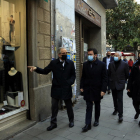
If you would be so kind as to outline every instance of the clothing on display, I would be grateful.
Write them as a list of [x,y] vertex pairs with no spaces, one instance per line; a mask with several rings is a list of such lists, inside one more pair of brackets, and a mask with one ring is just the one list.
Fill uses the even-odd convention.
[[18,106],[18,92],[7,92],[7,97],[8,105]]
[[8,90],[6,90],[10,92],[23,91],[22,79],[22,75],[21,72],[17,71],[16,69],[12,67],[10,71],[8,71]]
[[[14,66],[14,59],[15,61],[14,51],[5,50],[5,46],[3,44],[3,64],[4,68],[1,70],[0,71],[0,103],[3,103],[3,101],[7,101],[8,105],[2,107],[0,111],[0,115],[2,115],[6,113],[19,108],[18,102],[18,91],[23,91],[22,76],[21,72],[17,71]],[[16,108],[17,106],[18,108]]]

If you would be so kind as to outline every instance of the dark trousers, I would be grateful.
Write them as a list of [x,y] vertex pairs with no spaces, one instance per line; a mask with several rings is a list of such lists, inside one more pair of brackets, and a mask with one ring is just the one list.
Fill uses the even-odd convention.
[[107,84],[108,90],[107,88],[108,92],[110,90],[110,86],[109,77],[109,73],[107,69]]
[[10,29],[9,33],[9,37],[11,43],[11,35],[12,31]]
[[119,112],[119,114],[120,118],[123,114],[123,90],[119,90],[115,89],[116,90],[112,90],[112,94],[114,105],[114,109]]
[[[52,98],[52,111],[51,124],[56,124],[57,122],[58,107],[59,99],[56,99]],[[68,118],[69,118],[69,122],[73,122],[74,120],[74,115],[72,106],[72,102],[71,99],[67,99],[69,100],[64,100],[67,110]]]
[[133,105],[137,114],[138,112],[140,115],[140,101],[134,101],[133,99]]
[[131,68],[133,67],[129,66],[129,71],[133,69]]
[[[90,125],[92,120],[92,114],[93,106],[93,102],[91,101],[86,101],[87,108],[86,109],[86,116],[85,123],[88,125]],[[96,101],[94,102],[95,106],[95,121],[98,121],[100,116],[100,102],[102,101]]]

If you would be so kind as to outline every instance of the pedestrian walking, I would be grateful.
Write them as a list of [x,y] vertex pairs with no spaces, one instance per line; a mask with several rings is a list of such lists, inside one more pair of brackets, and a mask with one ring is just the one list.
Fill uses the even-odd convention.
[[109,64],[109,68],[110,82],[110,86],[112,91],[112,95],[114,104],[114,110],[113,115],[117,115],[118,112],[119,114],[118,113],[119,118],[119,122],[122,122],[123,120],[123,91],[125,88],[125,82],[128,78],[129,74],[129,71],[128,64],[122,61],[121,58],[122,55],[121,52],[117,51],[114,56],[114,62],[112,62]]
[[123,59],[123,61],[127,63],[128,65],[128,62],[126,58],[126,56],[124,56]]
[[[128,62],[126,58],[126,56],[124,56],[123,61],[128,64]],[[127,80],[125,83],[127,84]]]
[[[139,57],[137,62],[133,65],[132,70],[130,74],[127,86],[127,91],[128,89],[129,94],[132,98],[133,102],[133,105],[135,109],[136,113],[134,117],[134,119],[138,119],[140,112],[140,57]],[[140,121],[139,124],[140,126]]]
[[69,120],[69,127],[73,127],[74,125],[74,115],[73,111],[71,97],[72,99],[72,90],[71,85],[73,85],[76,77],[75,74],[75,69],[73,61],[67,59],[67,51],[65,48],[61,47],[58,50],[58,56],[59,58],[55,60],[52,60],[48,66],[43,69],[33,66],[28,66],[28,69],[29,67],[31,72],[33,72],[34,71],[40,74],[47,74],[52,71],[53,72],[53,76],[51,92],[52,102],[52,109],[51,124],[47,129],[47,131],[51,131],[53,129],[57,127],[57,122],[58,106],[59,100],[64,100],[67,110],[67,112]]
[[129,72],[131,72],[133,64],[133,61],[130,57],[130,60],[128,62],[129,68]]
[[106,91],[107,84],[107,80],[106,67],[104,63],[99,60],[98,61],[97,54],[97,50],[92,48],[88,49],[88,61],[86,62],[84,62],[83,67],[81,80],[80,87],[81,92],[83,92],[84,99],[86,102],[86,112],[85,127],[82,128],[83,132],[85,132],[91,129],[92,113],[93,105],[93,101],[95,105],[95,121],[93,125],[95,126],[95,127],[99,125],[100,109],[100,105],[102,97],[105,95]]
[[107,76],[107,90],[109,95],[111,93],[110,90],[109,75],[108,70],[109,63],[114,61],[114,59],[111,55],[111,52],[109,50],[107,53],[107,56],[103,58],[103,62],[106,64]]
[[[136,64],[137,60],[138,61],[137,57],[135,60],[136,60],[133,64],[133,65]],[[140,58],[140,52],[138,52],[138,58]]]

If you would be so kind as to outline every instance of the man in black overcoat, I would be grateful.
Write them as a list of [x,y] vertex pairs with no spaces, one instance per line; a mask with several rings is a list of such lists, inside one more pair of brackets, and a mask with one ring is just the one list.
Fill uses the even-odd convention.
[[109,76],[108,69],[109,63],[113,62],[114,60],[115,59],[111,56],[111,52],[109,51],[107,51],[107,56],[103,58],[103,62],[106,64],[107,76],[107,90],[109,95],[110,93],[110,89]]
[[121,52],[117,51],[114,56],[114,62],[111,62],[109,65],[109,67],[110,87],[112,91],[112,95],[114,104],[114,110],[113,115],[116,115],[118,113],[119,118],[119,122],[122,122],[123,120],[123,91],[125,88],[125,83],[128,78],[129,74],[129,71],[128,64],[121,60],[121,56],[122,56]]
[[95,127],[99,125],[100,109],[100,104],[101,100],[103,97],[106,91],[107,85],[107,78],[106,67],[105,63],[101,62],[97,57],[97,51],[98,50],[90,48],[92,49],[88,49],[88,61],[83,64],[83,68],[81,80],[80,87],[81,92],[83,92],[84,99],[86,102],[87,107],[86,112],[85,127],[82,129],[84,133],[85,132],[91,129],[92,114],[93,104],[94,102],[95,106],[95,120],[94,125]]
[[[127,87],[128,92],[130,92],[133,102],[133,105],[135,109],[136,113],[134,117],[134,119],[138,119],[140,112],[140,57],[139,57],[137,62],[133,65],[132,70],[130,74],[128,82]],[[140,126],[140,121],[139,124]]]
[[58,106],[59,100],[64,100],[65,104],[66,104],[67,112],[69,120],[69,127],[73,127],[74,125],[74,115],[72,107],[72,100],[71,102],[72,94],[72,89],[71,85],[73,85],[76,77],[75,73],[75,69],[73,61],[67,59],[67,51],[66,49],[61,47],[61,48],[58,49],[58,54],[59,58],[55,60],[52,60],[48,66],[43,69],[39,68],[40,67],[28,66],[28,67],[32,73],[34,71],[40,74],[47,74],[52,71],[53,72],[53,76],[51,92],[52,102],[52,108],[51,125],[47,128],[48,132],[57,127],[57,122]]

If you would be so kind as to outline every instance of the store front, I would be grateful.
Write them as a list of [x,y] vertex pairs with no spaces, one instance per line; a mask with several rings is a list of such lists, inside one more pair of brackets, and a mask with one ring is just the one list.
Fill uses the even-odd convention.
[[76,48],[76,65],[77,83],[77,95],[79,95],[80,91],[79,86],[80,88],[80,79],[82,72],[82,67],[84,62],[87,61],[87,52],[88,48],[96,48],[98,51],[101,47],[101,27],[101,17],[95,10],[91,8],[88,4],[81,0],[76,0],[75,3],[75,30]]
[[26,0],[0,0],[0,131],[2,130],[26,119],[26,114],[28,107],[28,94],[27,73],[27,57],[26,36]]

